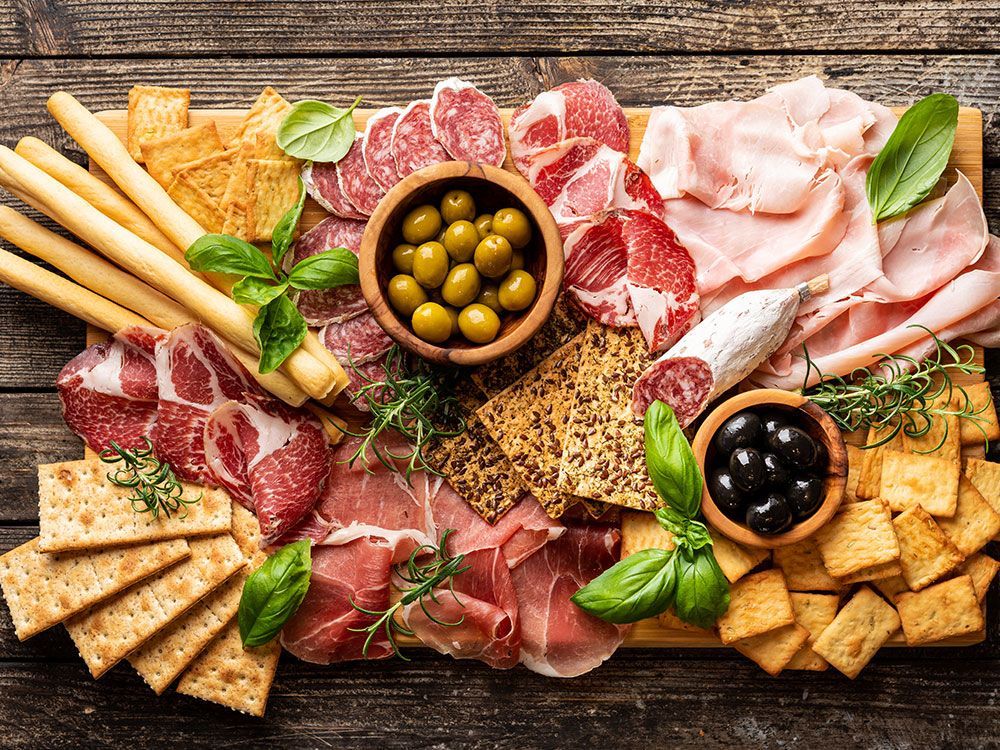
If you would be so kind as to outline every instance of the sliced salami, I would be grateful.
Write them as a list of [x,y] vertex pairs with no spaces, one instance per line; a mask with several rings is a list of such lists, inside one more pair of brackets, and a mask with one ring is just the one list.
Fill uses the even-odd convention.
[[[358,285],[350,285],[327,290],[306,290],[298,292],[295,298],[296,305],[309,325],[320,326],[347,320],[369,311]],[[331,215],[301,236],[287,257],[286,263],[289,268],[303,259],[336,247],[343,247],[358,254],[366,222]]]
[[356,365],[373,361],[379,358],[391,348],[393,342],[368,311],[346,321],[330,323],[321,332],[320,337],[327,349],[340,361],[345,364],[352,363]]
[[710,399],[715,383],[711,367],[700,357],[672,357],[661,359],[649,367],[636,383],[633,389],[632,409],[638,415],[644,415],[649,406],[657,400],[664,402],[673,409],[681,426],[687,426],[702,412]]
[[506,155],[506,146],[503,126],[498,108],[491,98],[468,82],[452,77],[438,83],[435,87],[429,111],[433,135],[454,159],[501,166]]
[[338,174],[337,165],[333,163],[319,163],[307,162],[303,168],[301,176],[308,195],[327,211],[339,217],[350,219],[366,219],[366,215],[362,213],[354,206],[343,192],[340,185]]
[[419,100],[410,103],[394,124],[391,142],[391,150],[399,176],[404,177],[427,166],[452,160],[446,150],[434,136],[430,116],[430,100]]
[[363,134],[356,133],[354,142],[348,152],[336,165],[336,170],[341,193],[360,213],[370,217],[385,193],[382,187],[372,177],[368,171],[363,155]]
[[368,119],[363,137],[362,150],[365,165],[372,178],[386,191],[392,188],[400,179],[391,150],[393,126],[403,112],[402,108],[390,107],[379,110]]

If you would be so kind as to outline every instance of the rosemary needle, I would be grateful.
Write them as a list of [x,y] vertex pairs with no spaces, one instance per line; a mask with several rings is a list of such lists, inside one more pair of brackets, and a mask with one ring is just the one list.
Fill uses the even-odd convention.
[[133,490],[128,499],[134,512],[149,512],[155,520],[162,511],[169,519],[173,513],[182,510],[181,519],[187,516],[186,507],[201,501],[203,494],[191,500],[183,498],[183,489],[168,463],[158,460],[153,454],[153,446],[150,440],[144,436],[145,448],[124,448],[114,441],[110,441],[110,447],[99,454],[100,460],[106,463],[124,465],[107,474],[107,479],[115,485]]

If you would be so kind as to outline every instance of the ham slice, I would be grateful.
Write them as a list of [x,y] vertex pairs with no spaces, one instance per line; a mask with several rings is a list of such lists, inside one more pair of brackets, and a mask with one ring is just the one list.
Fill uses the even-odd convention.
[[[318,326],[345,321],[369,311],[359,285],[349,285],[326,290],[305,290],[297,292],[294,299],[297,307],[309,325]],[[366,225],[365,221],[332,216],[324,219],[298,239],[290,253],[286,256],[288,269],[303,259],[337,247],[344,247],[357,256]]]
[[392,188],[400,179],[391,151],[392,128],[403,110],[397,107],[379,109],[367,120],[362,149],[365,165],[372,178],[386,191]]

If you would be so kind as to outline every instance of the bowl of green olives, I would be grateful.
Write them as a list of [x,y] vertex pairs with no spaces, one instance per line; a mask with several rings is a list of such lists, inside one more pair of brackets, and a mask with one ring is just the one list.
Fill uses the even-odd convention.
[[772,548],[793,544],[810,536],[833,517],[841,505],[847,481],[847,453],[842,433],[827,413],[799,394],[773,389],[764,389],[745,392],[722,403],[704,421],[691,444],[704,478],[702,509],[708,523],[731,540],[751,547]]
[[360,246],[359,265],[362,292],[379,325],[402,347],[432,362],[455,365],[479,365],[499,358],[519,348],[535,334],[551,313],[563,279],[563,252],[559,230],[545,203],[521,176],[491,166],[464,162],[447,162],[425,168],[404,178],[388,192],[370,219]]

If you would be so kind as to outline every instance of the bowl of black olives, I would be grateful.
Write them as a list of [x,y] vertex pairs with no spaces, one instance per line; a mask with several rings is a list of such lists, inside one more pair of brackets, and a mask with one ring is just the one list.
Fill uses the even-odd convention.
[[801,396],[787,391],[765,389],[746,392],[724,402],[706,418],[692,445],[704,477],[702,508],[708,522],[731,540],[754,547],[772,548],[792,544],[809,536],[833,517],[842,501],[847,479],[847,455],[843,437],[835,422],[820,408]]
[[379,325],[402,347],[437,364],[478,365],[506,356],[530,339],[549,317],[560,288],[563,272],[563,252],[559,230],[546,204],[520,175],[486,165],[454,161],[433,165],[405,177],[386,194],[369,220],[360,246],[359,269],[362,292]]

